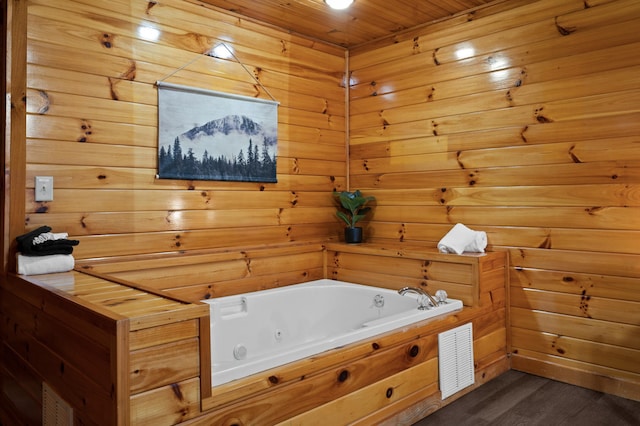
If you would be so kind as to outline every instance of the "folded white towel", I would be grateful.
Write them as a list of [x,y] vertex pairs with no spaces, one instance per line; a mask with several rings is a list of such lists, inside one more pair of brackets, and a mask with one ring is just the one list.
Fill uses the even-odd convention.
[[74,267],[75,261],[72,255],[60,254],[41,256],[25,256],[19,253],[17,255],[17,264],[18,274],[25,275],[31,275],[44,274],[71,271]]
[[476,231],[472,230],[461,223],[457,223],[440,241],[437,246],[439,251],[442,253],[453,253],[460,254],[464,252],[484,252],[487,245],[487,237],[485,231]]

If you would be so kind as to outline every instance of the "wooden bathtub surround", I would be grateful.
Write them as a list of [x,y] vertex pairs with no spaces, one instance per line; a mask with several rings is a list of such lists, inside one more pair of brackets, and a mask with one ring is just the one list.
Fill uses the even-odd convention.
[[437,289],[444,289],[451,298],[462,300],[466,306],[478,306],[484,303],[491,303],[491,291],[481,293],[479,289],[504,291],[505,274],[504,265],[506,256],[505,252],[467,253],[459,257],[441,253],[436,248],[429,248],[416,244],[385,244],[373,243],[358,245],[349,245],[329,243],[327,247],[327,276],[333,279],[378,286],[398,290],[404,286],[423,287],[433,295]]
[[137,424],[137,419],[150,418],[145,401],[162,391],[180,394],[180,409],[173,413],[172,422],[199,412],[199,399],[210,394],[210,364],[199,361],[209,356],[209,334],[208,307],[177,301],[75,271],[64,273],[28,277],[11,275],[0,287],[2,322],[2,372],[3,392],[1,396],[2,414],[17,424],[40,424],[42,409],[42,381],[46,382],[67,402],[73,407],[76,424]]
[[[3,390],[2,399],[12,407],[4,416],[12,415],[22,423],[38,423],[27,414],[41,411],[41,381],[46,381],[74,407],[75,414],[85,423],[132,424],[313,424],[331,419],[334,424],[411,423],[508,369],[506,334],[505,252],[479,255],[443,255],[432,249],[406,246],[392,249],[373,244],[353,245],[331,243],[324,246],[312,243],[219,250],[141,258],[137,257],[79,262],[78,271],[30,277],[12,276],[7,284],[1,286],[2,300],[3,365],[14,367],[2,370],[2,381],[17,391]],[[344,279],[360,275],[362,281],[392,279],[392,286],[406,284],[442,287],[466,300],[464,309],[441,318],[430,319],[362,341],[212,388],[210,380],[209,306],[197,302],[196,295],[223,295],[245,291],[251,286],[260,289],[317,279],[324,277]],[[437,334],[467,322],[473,323],[476,384],[445,401],[439,400]],[[27,394],[30,408],[12,406],[16,392]],[[180,279],[174,273],[163,282],[163,277],[173,269],[184,274]],[[385,275],[370,265],[389,268]],[[200,276],[210,270],[217,279]],[[171,288],[161,283],[173,281]],[[282,279],[275,273],[282,268]]]

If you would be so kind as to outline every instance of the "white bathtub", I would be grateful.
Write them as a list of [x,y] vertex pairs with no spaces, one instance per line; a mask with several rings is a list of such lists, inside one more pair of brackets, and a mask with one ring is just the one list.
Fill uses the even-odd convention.
[[[447,299],[447,303],[428,310],[418,310],[417,296],[412,294],[400,295],[393,290],[349,283],[327,279],[315,281],[273,289],[231,296],[202,300],[210,305],[212,369],[212,384],[218,385],[287,363],[304,358],[422,320],[457,310],[462,308],[462,301]],[[381,298],[385,301],[381,307]]]

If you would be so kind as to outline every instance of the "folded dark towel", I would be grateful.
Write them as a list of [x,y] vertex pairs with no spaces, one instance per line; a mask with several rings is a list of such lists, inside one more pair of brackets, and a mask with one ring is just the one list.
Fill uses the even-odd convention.
[[43,233],[50,232],[51,228],[47,226],[43,226],[20,236],[16,237],[18,244],[18,249],[23,255],[30,256],[42,256],[58,254],[72,254],[73,250],[73,247],[79,244],[78,240],[61,239],[53,240],[47,240],[40,243],[34,244],[34,239]]
[[26,245],[20,250],[23,255],[30,256],[41,256],[57,254],[72,254],[74,246],[79,244],[79,240],[58,239],[60,240],[49,240],[38,244]]
[[17,244],[18,242],[19,250],[23,246],[28,245],[32,245],[34,239],[38,236],[43,233],[49,232],[53,229],[48,226],[43,226],[24,234],[16,237]]

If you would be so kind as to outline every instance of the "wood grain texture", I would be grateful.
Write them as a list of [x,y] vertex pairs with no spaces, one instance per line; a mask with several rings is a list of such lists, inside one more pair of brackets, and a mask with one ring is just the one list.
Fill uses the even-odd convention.
[[[370,401],[348,415],[354,422],[377,416],[381,418],[407,409],[416,403],[414,394],[437,394],[437,333],[471,321],[474,328],[474,351],[477,373],[484,375],[506,359],[506,316],[504,295],[506,252],[458,256],[446,255],[418,246],[398,246],[394,251],[384,246],[331,244],[334,271],[348,266],[354,271],[387,261],[400,281],[424,275],[461,281],[471,305],[450,315],[426,320],[377,336],[211,388],[210,342],[209,335],[209,308],[207,304],[182,302],[193,295],[192,287],[223,286],[218,292],[237,293],[248,277],[255,288],[257,278],[265,288],[288,284],[281,281],[268,282],[273,277],[288,277],[287,272],[308,281],[313,276],[296,273],[312,265],[326,277],[326,248],[318,243],[289,244],[249,247],[244,250],[212,249],[189,253],[125,257],[78,262],[79,271],[28,278],[14,277],[12,289],[1,286],[4,348],[28,361],[26,365],[35,369],[40,377],[48,378],[60,362],[66,363],[64,378],[76,391],[70,395],[72,407],[85,401],[94,411],[79,410],[81,416],[101,416],[109,424],[173,424],[184,421],[191,425],[235,421],[250,423],[325,422],[327,410],[344,419],[345,413],[335,407],[349,406],[364,396]],[[91,377],[100,388],[91,391],[91,398],[82,395]],[[29,378],[23,389],[38,388],[38,379]],[[6,380],[16,380],[5,371]],[[5,391],[3,398],[16,397]]]
[[[345,140],[344,49],[310,44],[303,38],[253,24],[241,25],[217,11],[184,1],[174,0],[157,5],[63,0],[35,1],[29,3],[26,29],[28,61],[25,78],[27,86],[25,191],[21,193],[27,213],[25,230],[46,224],[82,240],[74,254],[77,259],[262,243],[331,238],[338,227],[330,192],[346,188]],[[157,180],[157,96],[155,82],[167,78],[170,82],[260,98],[275,97],[279,102],[278,183]],[[55,200],[48,202],[35,202],[31,182],[36,175],[54,176]],[[224,39],[233,48],[239,61],[218,59],[202,54]],[[161,34],[156,42],[145,40],[137,30],[150,19]]]
[[[640,5],[635,1],[621,0],[592,3],[541,0],[471,22],[443,28],[433,26],[414,32],[415,38],[373,48],[350,50],[353,84],[350,93],[350,184],[376,197],[377,207],[366,228],[371,242],[378,244],[397,242],[435,245],[456,222],[487,232],[491,250],[508,249],[510,256],[510,302],[514,366],[535,374],[550,374],[600,390],[612,391],[637,400],[640,377],[630,359],[637,358],[638,322],[638,264],[640,223],[637,218],[640,153],[637,149],[637,116],[640,106],[638,87],[638,56],[633,53],[640,40],[631,28],[638,24]],[[590,372],[601,379],[588,380]]]
[[[169,346],[187,344],[188,340],[173,339],[166,344],[156,338],[156,330],[140,330],[158,345],[132,353],[132,368],[140,378],[132,378],[132,384],[152,382],[155,389],[137,394],[132,399],[132,412],[138,422],[151,421],[172,422],[189,419],[189,424],[203,424],[241,419],[247,422],[313,422],[325,419],[324,410],[334,411],[333,404],[344,404],[369,394],[374,401],[381,397],[385,404],[364,405],[352,414],[354,420],[368,417],[372,412],[393,413],[414,403],[413,393],[429,388],[422,380],[414,381],[415,372],[425,369],[433,374],[437,351],[435,332],[463,322],[473,321],[479,372],[506,355],[505,301],[496,296],[475,307],[448,318],[426,321],[407,333],[390,333],[365,341],[327,352],[320,356],[302,360],[213,388],[211,397],[203,398],[203,414],[197,417],[191,410],[191,395],[177,401],[153,380],[171,380],[172,374],[167,370],[165,375],[151,374],[161,365],[153,359],[163,354],[163,358],[180,355],[180,351],[162,349]],[[208,288],[228,287],[237,293],[236,285],[246,281],[237,274],[256,278],[263,273],[272,274],[275,270],[296,269],[313,261],[321,245],[283,245],[249,248],[241,252],[220,249],[182,255],[150,256],[134,256],[120,260],[80,261],[81,268],[148,287],[159,287],[166,274],[167,283],[179,278],[183,284],[168,290],[180,297],[191,296],[191,287],[200,287],[208,269],[215,272],[219,279]],[[330,248],[345,256],[333,268],[352,267],[354,271],[388,259],[400,280],[405,282],[411,275],[425,273],[445,276],[450,269],[454,279],[466,280],[468,287],[476,286],[481,297],[495,291],[497,286],[491,277],[495,270],[504,289],[505,252],[484,255],[448,256],[421,247],[399,246],[395,252],[373,244],[354,247],[334,243]],[[186,391],[190,389],[185,378],[178,386]],[[471,276],[470,269],[482,274],[480,278]],[[306,392],[306,399],[294,398],[301,392]],[[158,409],[165,416],[163,420],[156,419]],[[387,390],[395,387],[391,399]],[[262,278],[262,285],[268,286],[268,281]],[[232,273],[225,278],[225,270]]]
[[[4,197],[4,261],[11,271],[13,237],[45,223],[82,241],[75,254],[78,260],[118,259],[111,271],[134,276],[137,262],[158,274],[166,258],[195,281],[185,286],[158,281],[160,299],[151,298],[147,315],[135,317],[125,328],[162,346],[176,343],[153,338],[169,320],[194,320],[174,303],[177,296],[189,300],[305,281],[334,269],[340,276],[388,283],[398,279],[394,268],[407,266],[414,273],[405,283],[444,286],[470,305],[506,310],[501,316],[489,315],[478,321],[478,309],[469,307],[456,321],[475,319],[487,337],[480,344],[485,371],[504,366],[498,343],[505,336],[515,368],[640,400],[640,374],[632,361],[637,355],[640,209],[640,93],[638,89],[639,3],[632,0],[514,0],[357,47],[348,52],[349,100],[345,103],[345,50],[188,1],[141,2],[89,0],[9,2],[16,31],[11,41],[11,165]],[[160,180],[155,178],[157,100],[153,84],[196,57],[197,61],[171,78],[173,82],[268,99],[255,77],[280,101],[278,184]],[[490,249],[508,252],[510,289],[500,289],[497,273],[489,276],[485,290],[470,295],[467,283],[452,283],[445,277],[423,277],[423,263],[395,259],[383,268],[356,250],[343,258],[361,269],[337,268],[308,254],[274,249],[272,261],[249,254],[257,269],[251,275],[243,258],[223,251],[281,244],[299,248],[298,243],[337,240],[340,228],[333,214],[331,191],[349,186],[376,196],[376,211],[365,225],[369,243],[383,247],[416,245],[431,248],[458,221],[488,233]],[[135,303],[125,302],[130,292],[90,278],[70,287],[60,280],[58,290],[82,298],[96,312],[119,323],[127,315],[142,315]],[[130,415],[145,416],[146,403],[173,420],[193,417],[198,397],[193,378],[178,383],[186,398],[176,403],[171,385],[145,392]],[[3,370],[3,384],[26,383],[13,393],[26,396],[28,409],[39,408],[40,372],[17,362],[27,354],[11,348],[1,356],[15,371]],[[71,311],[82,318],[68,334],[90,336],[105,345],[126,346],[128,338],[113,342],[103,328],[85,328],[92,318],[83,309]],[[212,284],[198,264],[174,260],[212,250],[226,281]],[[214,399],[221,406],[271,388],[268,380],[250,380]],[[431,390],[415,393],[370,417],[378,423],[398,407],[437,406]],[[199,56],[221,38],[233,45],[249,74],[237,62]],[[56,183],[54,202],[34,202],[33,176],[53,175]],[[156,42],[144,41],[136,31],[141,23],[153,23],[162,33]],[[50,303],[44,315],[73,325],[71,312]],[[287,383],[298,379],[310,362],[304,362],[278,376]],[[312,362],[316,372],[340,364],[334,355]],[[112,361],[127,372],[128,347]],[[59,366],[43,355],[37,358],[52,375]],[[506,336],[491,326],[492,322],[512,324]],[[25,293],[29,304],[40,307],[40,298]],[[366,350],[359,346],[348,353],[366,357]],[[134,351],[151,347],[134,339]],[[79,414],[84,424],[96,421],[88,414]],[[67,373],[79,384],[82,371]],[[117,313],[100,306],[112,300]],[[117,420],[126,421],[131,413],[120,411]],[[177,328],[192,339],[192,328]],[[0,403],[14,404],[6,393]],[[12,331],[4,324],[3,339]],[[400,344],[396,336],[385,343]]]
[[[201,337],[200,332],[208,333],[208,306],[188,304],[111,281],[73,271],[68,273],[44,275],[23,279],[12,275],[9,283],[0,284],[2,325],[1,329],[3,366],[0,372],[3,384],[23,381],[14,392],[3,386],[2,399],[18,405],[9,411],[19,418],[30,418],[23,410],[25,399],[42,413],[41,382],[45,381],[74,408],[74,418],[87,424],[129,424],[132,418],[141,418],[136,401],[145,400],[145,395],[157,395],[157,402],[181,413],[183,420],[199,413],[199,397],[210,394],[210,390],[197,388],[193,399],[192,384],[210,386],[210,362],[202,363],[202,357],[210,359],[210,341],[208,336]],[[167,386],[176,398],[184,391],[184,396],[168,402],[159,398]],[[185,399],[191,402],[191,410],[184,413]],[[16,367],[15,373],[7,370],[12,364]],[[38,424],[41,418],[34,416]]]
[[28,60],[27,49],[28,42],[26,34],[22,29],[26,27],[28,18],[28,10],[26,2],[8,2],[2,4],[3,16],[6,11],[6,16],[3,20],[3,33],[2,40],[4,44],[2,51],[6,56],[6,61],[2,75],[6,78],[4,85],[6,99],[2,110],[4,118],[2,145],[3,176],[2,181],[3,194],[1,207],[3,215],[1,228],[3,232],[2,239],[2,265],[0,269],[4,275],[16,268],[14,254],[16,245],[15,238],[23,233],[24,225],[18,221],[11,219],[23,216],[25,212],[24,194],[21,189],[25,184],[26,180],[24,165],[26,161],[27,151],[24,142],[26,128],[25,124],[27,107],[26,100],[26,95],[28,83],[24,72]]
[[259,246],[247,246],[241,251],[231,250],[227,248],[209,249],[187,253],[169,253],[158,255],[122,257],[103,261],[79,261],[78,266],[81,270],[120,281],[129,285],[181,300],[196,302],[210,298],[261,290],[323,278],[325,274],[323,245],[316,243],[295,244],[285,243]]
[[376,0],[352,4],[347,10],[333,10],[321,1],[316,0],[293,2],[284,4],[274,0],[263,1],[258,8],[251,1],[235,0],[203,0],[208,4],[225,9],[246,18],[266,22],[281,28],[327,42],[349,47],[367,43],[391,35],[395,35],[413,27],[455,15],[461,15],[459,19],[471,20],[484,10],[479,7],[496,2],[482,0],[424,1],[417,3],[409,3],[404,0],[398,1],[384,1]]
[[[17,372],[17,378],[23,377],[27,379],[22,388],[33,392],[36,411],[42,414],[42,381],[46,378],[47,383],[66,401],[73,406],[78,419],[92,423],[104,422],[115,425],[118,415],[117,400],[119,396],[115,373],[111,369],[111,360],[116,358],[116,323],[119,319],[118,315],[105,316],[106,311],[92,310],[86,305],[69,302],[72,297],[52,290],[56,287],[43,286],[41,282],[25,283],[14,277],[7,284],[3,281],[0,289],[2,304],[0,311],[3,317],[2,342],[3,359],[8,359],[7,368],[19,357],[18,365],[22,365]],[[8,372],[3,361],[3,376],[16,377],[14,373]],[[26,415],[20,407],[16,412]],[[11,402],[20,404],[20,399]]]

